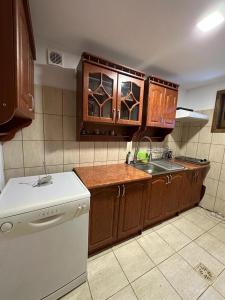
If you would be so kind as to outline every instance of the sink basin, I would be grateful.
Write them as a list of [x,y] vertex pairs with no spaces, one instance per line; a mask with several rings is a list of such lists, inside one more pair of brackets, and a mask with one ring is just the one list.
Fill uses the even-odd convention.
[[155,160],[157,161],[153,161],[152,164],[153,164],[164,169],[165,170],[170,171],[174,171],[183,170],[185,167],[177,163],[172,162],[174,161],[164,160]]
[[164,173],[165,173],[165,169],[162,168],[156,165],[149,163],[147,164],[134,164],[133,167],[134,167],[145,172],[150,174],[153,175]]

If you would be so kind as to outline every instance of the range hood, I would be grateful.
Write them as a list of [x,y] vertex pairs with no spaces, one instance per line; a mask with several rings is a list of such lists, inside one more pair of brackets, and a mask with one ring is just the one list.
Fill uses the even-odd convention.
[[209,117],[207,115],[193,111],[192,109],[182,108],[184,107],[178,107],[176,111],[176,120],[184,122],[197,121],[195,122],[201,121],[205,121],[206,123],[209,119]]

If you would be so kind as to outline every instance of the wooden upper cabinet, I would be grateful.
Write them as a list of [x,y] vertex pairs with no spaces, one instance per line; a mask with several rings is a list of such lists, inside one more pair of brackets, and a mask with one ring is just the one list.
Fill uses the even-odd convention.
[[83,53],[77,68],[77,112],[78,116],[77,121],[77,133],[78,140],[125,140],[131,140],[134,134],[142,123],[142,116],[144,89],[144,76],[145,74],[130,68],[87,53]]
[[164,108],[164,95],[165,89],[159,85],[151,84],[149,87],[149,100],[147,111],[147,126],[160,127],[162,126],[162,119]]
[[143,94],[144,92],[144,81],[127,76],[119,74],[118,77],[118,85],[117,108],[117,123],[120,124],[137,125],[141,125],[142,121]]
[[176,109],[177,105],[178,91],[178,84],[171,83],[155,77],[149,77],[145,83],[145,107],[144,118],[145,126],[154,127],[165,128],[169,128],[173,129],[175,126]]
[[166,88],[165,91],[164,103],[164,107],[162,117],[164,127],[169,128],[173,128],[175,127],[175,123],[176,111],[178,94],[177,91]]
[[86,121],[100,122],[111,123],[115,123],[116,115],[116,108],[117,86],[117,73],[107,69],[90,64],[84,62],[83,83],[83,120]]
[[33,61],[30,44],[27,20],[25,14],[23,1],[19,0],[16,7],[17,11],[16,17],[17,29],[17,72],[18,94],[18,105],[23,112],[33,118],[34,106],[34,100],[33,87],[34,83],[33,72]]
[[0,2],[0,17],[1,23],[0,30],[1,40],[5,42],[1,43],[0,51],[2,59],[0,78],[1,85],[0,90],[0,140],[5,141],[11,139],[19,129],[29,125],[34,117],[34,70],[35,48],[30,16],[29,6],[27,0],[4,0]]

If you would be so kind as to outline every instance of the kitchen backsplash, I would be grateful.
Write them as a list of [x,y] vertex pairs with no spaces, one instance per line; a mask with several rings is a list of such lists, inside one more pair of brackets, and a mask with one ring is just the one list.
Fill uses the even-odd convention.
[[[127,142],[76,142],[76,123],[75,92],[46,86],[35,85],[35,106],[36,115],[32,125],[19,131],[13,140],[3,144],[4,168],[6,181],[12,177],[42,174],[44,173],[43,163],[45,160],[47,167],[47,172],[59,172],[72,170],[73,166],[86,166],[121,163],[125,161],[127,150]],[[224,154],[225,150],[225,134],[211,134],[211,127],[213,110],[203,111],[209,115],[210,120],[206,125],[197,123],[183,123],[177,122],[174,131],[166,139],[164,143],[154,143],[153,147],[162,147],[167,146],[172,149],[175,155],[184,155],[196,157],[208,158],[211,162],[211,169],[205,181],[207,187],[206,194],[201,203],[203,207],[225,213],[225,158]],[[142,143],[142,148],[147,147],[147,143]]]

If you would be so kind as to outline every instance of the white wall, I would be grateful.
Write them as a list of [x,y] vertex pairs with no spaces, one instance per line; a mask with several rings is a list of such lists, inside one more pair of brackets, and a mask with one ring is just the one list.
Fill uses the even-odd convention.
[[182,98],[182,106],[184,107],[191,108],[195,110],[214,109],[216,97],[216,91],[225,89],[225,80],[221,80],[207,85],[196,88],[191,89],[187,91],[186,90],[185,97]]
[[1,191],[4,185],[4,171],[3,160],[2,145],[1,143],[0,145],[0,191]]

